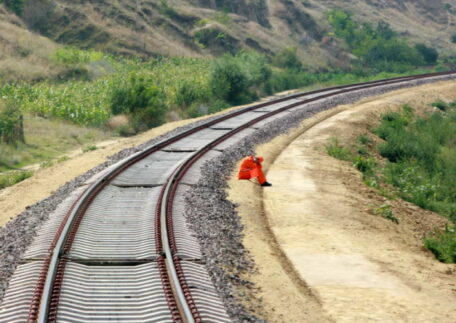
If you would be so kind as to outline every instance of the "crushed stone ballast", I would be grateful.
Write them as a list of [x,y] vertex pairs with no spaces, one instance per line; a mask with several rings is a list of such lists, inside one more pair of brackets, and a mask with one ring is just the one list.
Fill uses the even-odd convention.
[[231,296],[231,286],[239,277],[224,272],[229,266],[244,270],[252,265],[244,256],[241,240],[242,231],[234,206],[226,200],[225,180],[238,160],[253,151],[255,146],[283,133],[313,114],[341,104],[352,103],[362,98],[406,87],[456,78],[454,71],[383,80],[296,94],[213,117],[178,129],[138,147],[122,151],[106,163],[68,183],[52,196],[30,207],[0,231],[2,246],[2,289],[3,301],[0,307],[0,321],[11,322],[83,321],[166,322],[226,322],[258,319],[246,312],[239,301]]

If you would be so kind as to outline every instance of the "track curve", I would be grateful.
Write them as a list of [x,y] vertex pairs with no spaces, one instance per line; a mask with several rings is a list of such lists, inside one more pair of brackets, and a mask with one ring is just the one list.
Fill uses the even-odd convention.
[[245,108],[220,116],[137,153],[96,176],[70,196],[43,227],[13,277],[0,309],[0,321],[11,322],[85,322],[89,321],[168,322],[231,322],[227,312],[210,279],[198,243],[187,226],[184,214],[183,199],[186,190],[198,181],[201,167],[205,161],[218,156],[228,147],[274,120],[278,120],[289,112],[307,108],[309,104],[351,93],[373,89],[405,87],[411,82],[429,82],[454,77],[455,71],[390,79],[338,87],[298,94]]

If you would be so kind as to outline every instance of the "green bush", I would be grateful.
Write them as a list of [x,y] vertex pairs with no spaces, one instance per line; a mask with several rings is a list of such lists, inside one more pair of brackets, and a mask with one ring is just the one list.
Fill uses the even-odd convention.
[[449,105],[446,103],[440,100],[440,101],[435,102],[431,104],[432,106],[437,108],[442,111],[446,111],[448,109]]
[[376,165],[376,162],[374,158],[362,156],[356,156],[353,163],[355,167],[365,175],[369,176],[374,174],[374,169]]
[[5,6],[7,8],[19,16],[22,14],[24,6],[26,0],[0,0],[0,3],[3,3]]
[[0,189],[2,189],[11,186],[24,180],[32,176],[34,172],[30,171],[10,171],[6,173],[0,173]]
[[352,53],[360,59],[358,62],[366,68],[378,71],[404,72],[418,66],[435,63],[438,57],[436,50],[420,44],[415,47],[409,46],[404,40],[400,39],[387,23],[383,22],[379,22],[376,27],[368,23],[361,24],[354,21],[350,13],[339,10],[333,10],[328,13],[328,19],[333,28],[335,35],[340,38],[344,39]]
[[358,135],[357,142],[363,145],[367,145],[373,143],[373,141],[367,134],[363,134],[359,136]]
[[454,43],[456,43],[456,33],[455,33],[451,35],[451,41]]
[[456,231],[454,226],[448,226],[445,230],[440,232],[436,232],[431,235],[427,236],[424,240],[425,245],[428,249],[434,253],[439,260],[445,263],[456,263]]
[[153,85],[150,79],[145,76],[138,74],[133,74],[126,80],[114,87],[111,97],[111,109],[113,114],[126,114],[130,115],[136,131],[141,131],[162,124],[166,113],[166,109],[162,92],[158,87]]
[[288,47],[275,54],[272,60],[272,61],[274,65],[279,67],[288,69],[298,71],[302,69],[302,63],[297,54],[297,48],[295,47]]
[[456,149],[454,145],[456,138],[456,116],[454,111],[448,108],[425,117],[416,117],[404,116],[404,113],[389,113],[383,116],[382,124],[376,130],[386,141],[378,147],[380,153],[391,162],[385,167],[385,177],[387,182],[399,188],[400,194],[403,198],[422,207],[442,214],[453,220],[456,220],[456,189],[454,183],[456,179]]
[[390,205],[386,204],[383,204],[378,207],[373,209],[373,213],[376,215],[379,215],[397,224],[399,224],[399,220],[398,218],[394,216],[393,210],[392,210]]
[[15,144],[18,142],[24,142],[23,117],[20,111],[17,106],[10,101],[6,104],[0,101],[0,143],[11,144]]
[[222,57],[214,61],[211,67],[209,78],[209,84],[212,93],[215,98],[222,99],[234,104],[239,102],[239,98],[247,90],[250,85],[247,73],[242,68],[234,56],[227,54]]
[[434,48],[428,47],[424,44],[415,44],[415,49],[420,53],[424,60],[427,64],[436,64],[439,56],[438,51]]
[[351,151],[347,148],[341,145],[337,139],[338,138],[331,138],[329,142],[325,147],[326,148],[326,152],[331,156],[338,159],[346,161],[351,161],[353,160],[353,156]]

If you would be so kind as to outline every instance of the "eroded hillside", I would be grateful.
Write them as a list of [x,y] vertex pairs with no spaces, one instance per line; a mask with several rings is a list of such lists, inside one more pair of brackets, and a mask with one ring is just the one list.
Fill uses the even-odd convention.
[[[346,64],[347,57],[344,53],[342,44],[332,38],[326,15],[329,10],[337,8],[351,11],[356,20],[374,23],[383,20],[413,42],[423,42],[449,54],[455,47],[450,38],[456,24],[456,5],[446,0],[427,1],[423,0],[369,0],[365,1],[351,0],[342,2],[331,0],[192,0],[119,0],[115,1],[101,0],[34,0],[25,2],[24,7],[17,11],[19,18],[5,13],[1,8],[2,22],[1,34],[10,34],[11,28],[28,30],[45,36],[57,43],[74,45],[84,48],[93,48],[114,53],[147,57],[157,55],[204,56],[226,52],[234,52],[241,48],[251,48],[267,53],[276,52],[281,48],[295,46],[307,65],[312,67],[339,66]],[[48,49],[54,46],[42,39],[34,39]],[[24,57],[35,54],[33,49],[20,54]],[[13,56],[10,49],[1,56]],[[17,37],[19,43],[25,36]],[[20,31],[26,36],[27,31]],[[4,40],[7,35],[0,35]]]

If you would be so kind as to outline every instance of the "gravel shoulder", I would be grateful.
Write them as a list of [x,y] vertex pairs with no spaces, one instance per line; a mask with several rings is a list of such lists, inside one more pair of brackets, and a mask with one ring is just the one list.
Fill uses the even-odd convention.
[[393,201],[393,208],[401,221],[399,225],[370,213],[371,208],[385,203],[385,199],[362,183],[361,175],[350,165],[329,157],[323,149],[329,137],[337,137],[342,142],[351,140],[367,130],[368,123],[385,111],[410,103],[414,107],[422,109],[438,99],[456,100],[456,82],[447,82],[405,89],[363,100],[356,104],[342,106],[307,119],[295,130],[258,147],[255,152],[266,159],[267,178],[274,186],[263,190],[249,182],[239,181],[233,176],[229,183],[229,199],[239,205],[237,209],[244,227],[244,244],[256,265],[256,270],[245,277],[255,283],[257,290],[246,305],[270,322],[302,322],[329,321],[346,322],[389,321],[452,322],[456,314],[456,266],[439,263],[422,245],[421,238],[427,230],[444,225],[446,220],[431,212],[425,211],[403,201]]

